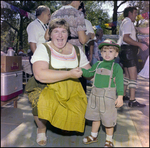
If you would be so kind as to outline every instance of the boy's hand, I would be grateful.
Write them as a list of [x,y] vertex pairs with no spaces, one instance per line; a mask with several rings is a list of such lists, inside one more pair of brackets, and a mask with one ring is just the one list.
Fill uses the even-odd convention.
[[115,102],[115,107],[119,108],[119,107],[123,106],[123,96],[118,96],[118,97]]

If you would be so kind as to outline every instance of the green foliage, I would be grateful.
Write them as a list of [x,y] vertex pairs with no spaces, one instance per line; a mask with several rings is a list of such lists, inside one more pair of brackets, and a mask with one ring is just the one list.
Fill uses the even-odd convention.
[[109,34],[110,32],[111,31],[104,29],[106,28],[104,24],[110,22],[110,20],[107,12],[104,12],[102,8],[102,4],[105,2],[101,1],[84,1],[84,3],[86,10],[86,19],[87,19],[91,22],[93,26],[98,26],[98,25],[103,29],[104,33],[105,34]]

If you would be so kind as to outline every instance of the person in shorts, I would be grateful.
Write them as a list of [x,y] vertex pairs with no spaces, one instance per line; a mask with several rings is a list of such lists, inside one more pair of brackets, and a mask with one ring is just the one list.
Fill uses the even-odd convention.
[[[106,136],[105,147],[113,147],[113,141],[112,137],[113,137],[114,126],[116,125],[117,115],[117,108],[121,107],[123,104],[123,95],[124,91],[123,80],[123,71],[121,67],[118,63],[115,63],[115,59],[118,55],[120,48],[120,47],[114,40],[110,39],[105,39],[99,46],[100,51],[101,49],[101,54],[103,58],[103,61],[97,61],[91,68],[87,70],[82,68],[83,76],[86,77],[90,77],[94,76],[94,80],[90,96],[88,100],[88,103],[86,111],[85,118],[92,121],[92,126],[91,135],[84,138],[83,141],[84,144],[88,144],[99,141],[98,140],[98,132],[100,125],[100,121],[102,121],[102,123],[105,127],[106,132]],[[116,95],[116,91],[117,93],[117,98]]]
[[[117,43],[121,46],[121,50],[119,54],[120,59],[120,63],[124,66],[123,67],[125,73],[124,78],[124,93],[123,100],[129,100],[128,105],[130,107],[144,107],[147,105],[139,103],[135,98],[135,94],[137,85],[137,78],[138,60],[138,56],[137,56],[139,48],[143,51],[146,51],[148,48],[148,46],[138,41],[138,39],[136,35],[136,30],[134,24],[137,14],[137,8],[135,7],[127,7],[124,9],[123,16],[124,14],[124,19],[121,24],[119,30],[119,39]],[[127,87],[129,87],[129,93],[130,97],[129,98],[126,94],[127,90]]]

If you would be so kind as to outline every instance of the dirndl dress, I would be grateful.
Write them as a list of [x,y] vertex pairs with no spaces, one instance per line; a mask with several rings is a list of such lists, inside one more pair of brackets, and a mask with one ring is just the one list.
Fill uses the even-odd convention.
[[74,80],[75,79],[69,79],[67,80],[66,80],[55,83],[48,84],[42,91],[39,97],[38,104],[37,102],[38,113],[38,117],[42,119],[48,120],[53,126],[59,128],[63,130],[72,131],[84,132],[85,122],[85,118],[84,118],[86,110],[87,104],[87,100],[86,95],[83,89],[81,84],[78,79]]
[[[80,79],[71,79],[63,80],[58,82],[47,84],[46,85],[37,83],[34,78],[33,78],[28,81],[28,86],[27,84],[26,90],[28,93],[30,102],[32,102],[32,106],[33,110],[32,111],[34,116],[38,116],[38,118],[48,120],[53,126],[63,130],[71,131],[84,132],[85,122],[85,115],[87,104],[87,98],[83,88],[79,80]],[[79,65],[80,57],[79,50],[75,45],[76,54],[78,58],[78,63]],[[49,57],[51,60],[51,53],[48,46],[44,43],[45,47],[46,46]],[[54,69],[51,64],[51,61],[49,64],[49,69]],[[59,70],[70,70],[68,69],[56,69]]]
[[[49,121],[53,126],[63,130],[71,131],[84,132],[85,122],[85,115],[87,104],[87,98],[83,88],[79,79],[69,79],[57,82],[48,84],[47,85],[42,91],[39,96],[38,103],[37,101],[37,106],[38,118],[44,119]],[[79,50],[75,45],[76,54],[78,58],[78,63],[79,65],[80,57]],[[54,69],[50,63],[50,69]],[[49,53],[49,57],[51,57],[51,54]],[[49,52],[50,50],[49,51],[47,47],[47,51]],[[65,70],[63,69],[58,69],[61,70]]]

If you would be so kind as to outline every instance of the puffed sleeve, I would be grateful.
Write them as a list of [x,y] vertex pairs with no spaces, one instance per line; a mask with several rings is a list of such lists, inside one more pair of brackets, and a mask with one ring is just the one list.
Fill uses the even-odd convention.
[[37,45],[37,47],[31,59],[31,62],[32,64],[37,61],[45,61],[49,63],[49,58],[46,47],[42,44],[38,44],[40,45]]

